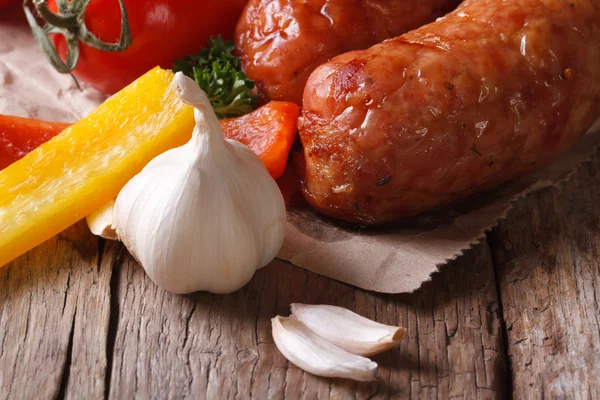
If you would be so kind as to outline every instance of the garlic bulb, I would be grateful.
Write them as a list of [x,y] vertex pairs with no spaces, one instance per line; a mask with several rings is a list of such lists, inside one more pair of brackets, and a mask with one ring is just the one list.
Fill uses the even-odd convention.
[[361,316],[345,308],[328,305],[310,305],[293,303],[291,307],[292,315],[318,335],[335,345],[351,353],[366,356],[378,354],[398,345],[407,330],[401,327],[381,324]]
[[319,376],[345,378],[361,381],[370,381],[375,379],[377,373],[378,365],[367,358],[347,352],[317,335],[294,317],[284,317],[278,316],[272,319],[272,333],[275,344],[280,351],[291,363],[308,372]]
[[275,257],[283,243],[286,213],[283,198],[276,183],[270,176],[258,156],[241,143],[223,138],[219,122],[206,95],[194,81],[179,72],[174,78],[180,100],[194,107],[196,123],[191,140],[183,146],[168,151],[156,157],[136,176],[130,180],[117,197],[113,213],[113,224],[118,236],[156,284],[171,292],[186,293],[203,290],[215,293],[230,293],[245,285],[257,269],[266,265]]

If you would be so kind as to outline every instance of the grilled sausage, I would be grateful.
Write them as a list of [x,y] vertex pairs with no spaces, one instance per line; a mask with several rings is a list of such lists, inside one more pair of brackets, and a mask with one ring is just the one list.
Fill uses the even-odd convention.
[[318,65],[339,54],[356,49],[365,49],[388,38],[397,36],[441,16],[458,5],[459,0],[250,0],[238,23],[236,34],[236,45],[244,72],[256,82],[259,89],[268,99],[292,101],[300,105],[304,87],[309,75]]
[[457,10],[434,23],[364,50],[344,54],[319,67],[309,78],[303,97],[304,108],[299,124],[305,164],[301,169],[305,198],[319,211],[333,217],[360,224],[379,224],[416,214],[490,188],[541,167],[571,146],[600,113],[600,0],[466,0]]

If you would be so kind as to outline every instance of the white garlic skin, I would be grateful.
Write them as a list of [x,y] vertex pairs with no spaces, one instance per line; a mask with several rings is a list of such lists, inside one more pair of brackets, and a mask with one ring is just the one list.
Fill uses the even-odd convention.
[[117,240],[118,238],[116,232],[112,226],[113,215],[113,211],[115,200],[110,200],[97,210],[86,217],[86,221],[90,230],[93,234],[109,240]]
[[384,325],[361,316],[345,308],[328,305],[313,305],[293,303],[291,307],[292,315],[316,334],[333,344],[351,353],[363,356],[371,356],[388,350],[398,345],[406,332],[405,328],[396,326]]
[[183,101],[195,107],[196,126],[191,140],[185,145],[168,151],[153,159],[139,174],[129,181],[117,197],[113,214],[113,224],[120,239],[144,268],[151,279],[162,288],[175,293],[187,293],[202,291],[224,294],[238,290],[250,280],[256,270],[266,265],[276,256],[284,240],[286,213],[283,197],[278,187],[257,155],[237,141],[224,139],[219,122],[205,94],[194,81],[178,72],[174,80]]
[[377,378],[378,364],[367,358],[353,354],[325,340],[295,318],[276,316],[272,321],[272,333],[275,344],[281,353],[294,365],[314,375],[333,378],[345,378],[360,381],[371,381]]

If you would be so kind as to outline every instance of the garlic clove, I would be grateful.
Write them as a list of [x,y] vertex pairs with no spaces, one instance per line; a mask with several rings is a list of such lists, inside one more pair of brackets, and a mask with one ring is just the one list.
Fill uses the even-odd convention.
[[86,217],[86,221],[91,232],[95,235],[111,240],[117,240],[118,238],[116,232],[112,225],[113,219],[113,209],[115,202],[114,200],[110,200],[99,209]]
[[280,352],[294,365],[312,374],[324,377],[330,377],[345,378],[360,381],[370,381],[375,379],[377,372],[378,365],[369,359],[350,353],[332,344],[316,334],[303,324],[293,317],[284,317],[278,316],[272,319],[272,332],[275,343]]
[[351,353],[366,356],[375,355],[396,346],[407,331],[401,327],[384,325],[363,317],[345,308],[327,305],[291,304],[292,315],[322,338]]

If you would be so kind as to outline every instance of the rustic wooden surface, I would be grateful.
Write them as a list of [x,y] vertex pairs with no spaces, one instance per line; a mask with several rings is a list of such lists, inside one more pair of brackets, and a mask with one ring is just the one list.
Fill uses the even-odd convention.
[[[180,297],[158,289],[119,244],[94,239],[82,222],[0,270],[0,398],[106,398],[115,399],[138,398],[306,398],[483,398],[600,398],[600,156],[583,167],[563,189],[546,189],[519,202],[506,220],[471,251],[441,270],[414,295],[382,295],[359,290],[278,261],[259,271],[246,288],[227,297],[202,293]],[[399,347],[375,358],[381,366],[378,382],[366,383],[322,379],[307,374],[287,363],[274,346],[270,332],[270,317],[288,314],[290,302],[322,303],[342,305],[383,323],[404,325],[409,331]]]

